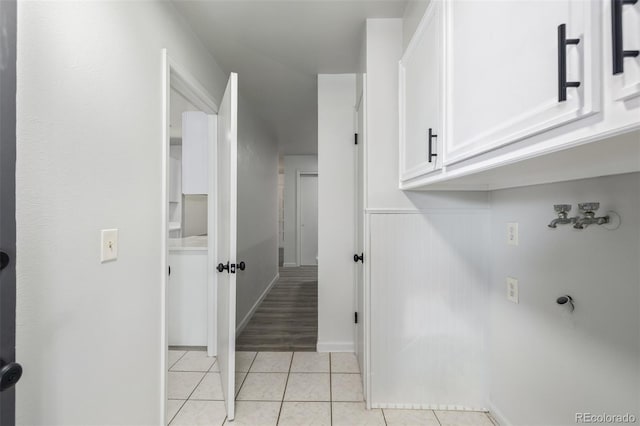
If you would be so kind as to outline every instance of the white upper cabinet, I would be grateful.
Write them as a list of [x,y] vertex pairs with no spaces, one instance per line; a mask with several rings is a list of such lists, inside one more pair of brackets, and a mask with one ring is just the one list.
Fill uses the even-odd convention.
[[614,101],[626,101],[640,95],[640,3],[626,3],[622,0],[607,0],[608,10],[605,10],[605,15],[610,15],[610,23],[607,27],[610,39],[607,45],[611,59],[611,66],[605,68],[605,74],[611,76],[612,86],[612,96]]
[[182,113],[182,193],[187,194],[208,194],[208,145],[210,138],[210,132],[209,117],[206,113],[197,111]]
[[444,138],[443,103],[444,97],[443,66],[444,62],[443,17],[444,5],[439,1],[432,1],[415,33],[399,66],[400,92],[400,180],[404,181],[442,169],[442,143]]
[[445,164],[450,165],[595,114],[600,110],[601,33],[599,3],[585,0],[563,0],[539,1],[447,1],[447,75],[448,79],[447,122],[445,149]]

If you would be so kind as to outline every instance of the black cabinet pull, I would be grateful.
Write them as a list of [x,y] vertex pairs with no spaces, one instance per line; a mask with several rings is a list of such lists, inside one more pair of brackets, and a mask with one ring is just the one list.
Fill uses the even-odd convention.
[[637,0],[612,0],[612,44],[613,66],[613,74],[615,75],[624,72],[624,57],[637,57],[640,53],[638,50],[623,50],[623,34],[622,15],[623,5],[633,5],[637,3]]
[[439,135],[433,133],[433,132],[432,128],[428,128],[428,162],[431,163],[433,158],[433,157],[437,157],[437,153],[433,153],[433,139],[438,137],[437,136]]
[[581,83],[579,82],[567,82],[566,56],[566,49],[567,45],[577,45],[580,41],[580,39],[566,39],[566,24],[562,24],[558,26],[558,101],[561,102],[566,101],[567,97],[567,87],[579,87]]
[[217,271],[219,272],[223,272],[224,270],[228,270],[226,271],[229,272],[229,262],[227,262],[226,265],[222,263],[219,263],[217,266]]
[[358,254],[354,254],[353,259],[356,264],[359,261],[363,263],[363,253],[359,255]]

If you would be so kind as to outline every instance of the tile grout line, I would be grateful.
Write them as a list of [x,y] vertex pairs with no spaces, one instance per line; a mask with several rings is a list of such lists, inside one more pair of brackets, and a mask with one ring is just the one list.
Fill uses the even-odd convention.
[[[170,424],[185,406],[187,401],[189,401],[191,397],[195,391],[202,382],[206,376],[207,372],[207,371],[204,372],[200,371],[196,373],[203,373],[203,375],[191,392],[185,400],[171,420],[168,424]],[[185,351],[185,355],[184,353],[174,364],[174,365],[181,359],[185,356],[186,356],[189,351]],[[216,360],[217,362],[217,358],[216,356]],[[166,399],[169,400],[169,398]],[[179,373],[181,372],[176,372]]]
[[[381,409],[381,411],[385,425],[386,426],[388,425],[385,414],[384,413],[384,409]],[[366,404],[365,406],[365,411],[366,409]]]
[[[237,392],[236,393],[234,388],[234,404],[237,400],[237,398],[240,393],[241,389],[248,377],[249,373],[249,371],[253,365],[258,354],[258,352],[256,352],[253,359],[252,360],[242,381],[242,382],[238,388]],[[234,385],[235,383],[235,375],[237,372],[236,370],[234,373]],[[245,373],[246,372],[239,372],[241,373]]]
[[168,366],[167,371],[171,371],[171,368],[177,364],[189,351],[187,351],[185,350],[183,354],[175,361],[172,364]]
[[330,388],[329,386],[330,396],[330,422],[331,426],[333,426],[333,405],[332,384],[332,354],[333,353],[329,352],[329,382]]
[[168,420],[167,425],[170,425],[172,421],[176,418],[178,414],[184,406],[185,405],[187,400],[183,400],[183,401],[179,408],[169,421]]
[[433,413],[439,425],[442,426],[442,424],[435,410],[431,410]]
[[282,399],[278,416],[276,424],[276,426],[279,424],[284,402],[284,400],[286,393],[288,385],[289,377],[290,377],[293,360],[294,356],[295,356],[295,352],[292,352],[290,363],[285,384],[285,387],[283,392]]

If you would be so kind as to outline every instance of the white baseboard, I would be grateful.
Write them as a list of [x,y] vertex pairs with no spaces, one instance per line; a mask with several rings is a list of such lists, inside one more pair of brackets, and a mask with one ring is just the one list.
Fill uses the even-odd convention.
[[283,267],[297,267],[298,265],[296,263],[286,262],[284,264],[283,262]]
[[508,426],[513,425],[506,418],[502,412],[498,409],[496,407],[491,400],[488,400],[487,402],[490,414],[500,426]]
[[477,406],[471,406],[451,404],[419,404],[411,403],[407,404],[399,403],[371,403],[371,408],[380,409],[396,409],[419,410],[432,410],[447,411],[449,410],[460,411],[486,412],[490,410],[483,407]]
[[355,344],[352,342],[322,342],[318,341],[317,344],[317,352],[346,352],[355,353]]
[[269,292],[279,279],[279,273],[277,273],[263,292],[242,320],[236,327],[236,336],[240,335],[240,334],[244,329],[247,325],[257,309]]

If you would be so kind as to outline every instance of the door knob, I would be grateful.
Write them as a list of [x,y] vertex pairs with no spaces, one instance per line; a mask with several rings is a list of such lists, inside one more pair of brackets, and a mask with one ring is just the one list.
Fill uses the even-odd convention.
[[356,264],[359,261],[363,263],[363,253],[359,255],[358,254],[354,254],[353,259]]
[[6,268],[9,264],[10,262],[10,258],[8,254],[2,251],[0,253],[0,270],[2,270]]
[[20,364],[14,362],[6,363],[0,361],[1,366],[0,371],[0,392],[9,389],[15,385],[20,379],[22,375],[22,368]]
[[244,271],[246,266],[245,262],[243,261],[241,261],[241,262],[237,264],[237,268],[240,270]]
[[229,272],[229,262],[227,262],[226,265],[222,263],[219,263],[217,266],[217,271],[219,272],[223,272],[224,270],[228,270],[226,271]]

